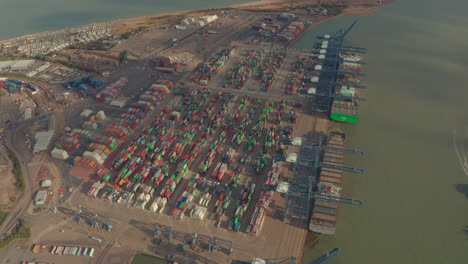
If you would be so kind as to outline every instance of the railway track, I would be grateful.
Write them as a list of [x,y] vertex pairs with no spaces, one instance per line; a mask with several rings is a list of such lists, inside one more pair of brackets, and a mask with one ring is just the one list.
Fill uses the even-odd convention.
[[6,146],[17,158],[20,164],[21,171],[24,181],[24,190],[14,208],[5,220],[0,227],[0,238],[4,239],[10,232],[17,223],[17,219],[23,214],[27,207],[32,196],[32,178],[30,174],[29,169],[24,163],[25,159],[22,153],[21,153],[12,145],[16,140],[16,131],[7,131],[5,132],[7,139]]

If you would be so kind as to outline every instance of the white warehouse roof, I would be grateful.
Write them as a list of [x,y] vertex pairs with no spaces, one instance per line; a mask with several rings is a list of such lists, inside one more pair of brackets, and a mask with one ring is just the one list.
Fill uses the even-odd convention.
[[0,69],[9,67],[15,63],[15,61],[11,61],[11,60],[9,61],[0,61]]
[[11,66],[12,70],[17,69],[25,69],[32,65],[34,62],[34,60],[20,60],[18,61],[17,61]]
[[42,132],[38,132],[35,136],[36,142],[34,146],[34,153],[37,153],[41,151],[46,150],[52,137],[54,133],[54,130],[47,130],[49,131]]

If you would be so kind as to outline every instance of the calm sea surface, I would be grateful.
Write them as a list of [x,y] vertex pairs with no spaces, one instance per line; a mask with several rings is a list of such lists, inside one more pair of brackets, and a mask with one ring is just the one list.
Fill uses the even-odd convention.
[[345,184],[347,196],[364,200],[366,204],[361,208],[343,205],[338,218],[339,222],[337,234],[332,237],[323,236],[317,249],[305,251],[305,263],[334,247],[341,248],[341,255],[326,264],[464,264],[468,262],[468,162],[465,154],[468,149],[468,44],[468,0],[401,0],[391,6],[385,7],[370,15],[341,18],[322,25],[299,41],[295,47],[306,48],[315,41],[315,36],[349,26],[355,19],[360,20],[349,36],[349,43],[368,48],[365,83],[369,88],[364,94],[367,100],[362,106],[361,121],[354,125],[340,125],[348,134],[348,145],[362,150],[367,154],[363,157],[347,159],[347,164],[366,169],[366,175],[349,175]]

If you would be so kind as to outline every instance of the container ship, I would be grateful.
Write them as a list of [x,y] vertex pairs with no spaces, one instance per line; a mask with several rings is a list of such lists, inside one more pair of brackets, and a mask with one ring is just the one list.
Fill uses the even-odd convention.
[[[318,233],[331,235],[335,233],[336,229],[336,222],[338,203],[334,202],[317,199],[314,199],[309,227],[310,231]],[[343,175],[341,171],[327,168],[322,168],[318,178],[317,188],[316,192],[320,195],[329,196],[340,197],[342,186],[342,181]],[[345,134],[339,130],[334,130],[329,133],[326,144],[328,146],[336,148],[344,148]],[[323,156],[323,162],[340,166],[343,166],[344,162],[344,154],[340,152],[325,150]]]
[[362,57],[356,54],[343,52],[340,55],[341,62],[339,69],[337,79],[337,84],[335,90],[335,95],[341,96],[333,99],[330,117],[333,120],[343,122],[354,123],[359,121],[359,114],[360,100],[355,99],[360,97],[359,89],[360,85],[360,80],[359,75],[361,71]]
[[317,90],[315,95],[314,104],[317,111],[329,113],[331,120],[342,122],[354,123],[359,121],[359,113],[360,101],[365,100],[360,97],[359,90],[363,88],[360,84],[360,77],[364,75],[361,72],[361,65],[365,64],[360,56],[368,51],[364,48],[354,46],[344,45],[344,41],[346,36],[356,23],[355,21],[347,30],[340,30],[334,34],[330,35],[319,36],[320,42],[315,44],[315,56],[312,56],[320,62],[313,68],[321,73],[310,81],[317,83]]

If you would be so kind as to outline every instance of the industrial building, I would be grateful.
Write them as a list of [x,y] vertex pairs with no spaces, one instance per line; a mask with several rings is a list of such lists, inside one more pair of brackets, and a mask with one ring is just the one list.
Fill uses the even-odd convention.
[[37,192],[35,197],[34,200],[34,204],[35,206],[39,206],[45,204],[45,202],[47,198],[47,190],[42,190]]

